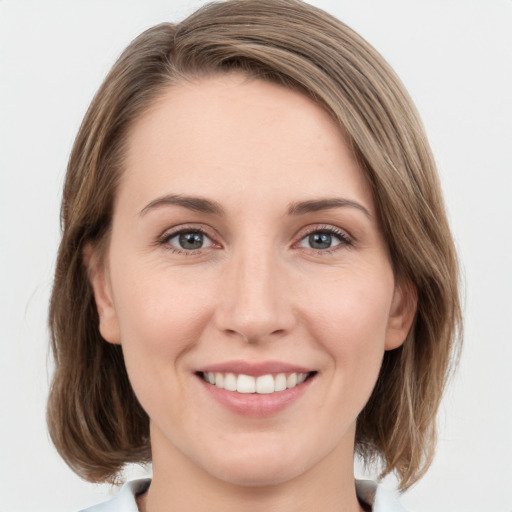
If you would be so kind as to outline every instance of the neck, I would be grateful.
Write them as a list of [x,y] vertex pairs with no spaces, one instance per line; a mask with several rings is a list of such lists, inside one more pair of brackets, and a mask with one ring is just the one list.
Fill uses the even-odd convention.
[[221,479],[202,469],[173,447],[168,445],[162,451],[160,443],[153,457],[153,478],[150,488],[144,496],[140,497],[138,504],[141,512],[162,512],[171,510],[175,512],[210,512],[215,509],[230,512],[303,512],[317,510],[324,512],[363,512],[356,496],[353,471],[353,443],[348,451],[342,444],[312,467],[282,482],[264,482],[257,485],[246,485]]

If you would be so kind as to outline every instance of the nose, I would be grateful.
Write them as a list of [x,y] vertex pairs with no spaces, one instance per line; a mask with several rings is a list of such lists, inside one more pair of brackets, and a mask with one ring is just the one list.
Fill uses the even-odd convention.
[[270,250],[262,251],[261,246],[235,252],[226,264],[216,309],[216,326],[225,334],[242,339],[249,343],[259,343],[282,337],[291,331],[295,323],[295,317],[292,305],[293,301],[287,284],[286,272],[277,254]]

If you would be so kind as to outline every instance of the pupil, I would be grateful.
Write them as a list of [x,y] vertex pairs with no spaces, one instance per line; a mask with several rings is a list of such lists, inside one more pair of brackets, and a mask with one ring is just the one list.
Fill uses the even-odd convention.
[[200,233],[184,233],[179,236],[179,240],[180,246],[184,249],[188,249],[188,250],[201,248],[203,244],[203,235]]
[[311,247],[315,249],[325,249],[330,247],[332,238],[330,234],[324,233],[314,233],[309,236],[309,242]]

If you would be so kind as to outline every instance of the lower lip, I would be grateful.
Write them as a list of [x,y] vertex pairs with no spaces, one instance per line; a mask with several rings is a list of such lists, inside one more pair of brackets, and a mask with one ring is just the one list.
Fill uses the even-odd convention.
[[245,394],[234,391],[229,391],[208,383],[198,376],[206,391],[218,402],[234,413],[245,416],[260,417],[270,416],[283,410],[294,402],[306,392],[314,378],[312,376],[302,383],[292,388],[278,392],[266,394],[250,393]]

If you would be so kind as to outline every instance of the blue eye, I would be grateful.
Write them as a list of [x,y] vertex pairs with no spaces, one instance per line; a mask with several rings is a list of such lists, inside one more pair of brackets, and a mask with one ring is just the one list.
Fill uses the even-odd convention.
[[299,244],[300,247],[304,247],[316,250],[326,250],[331,249],[342,244],[347,245],[352,245],[350,240],[345,234],[326,230],[319,230],[310,233],[306,236],[302,238]]
[[189,230],[191,231],[182,231],[174,234],[166,238],[165,242],[174,248],[186,251],[193,251],[209,247],[214,244],[211,239],[204,233],[200,231]]

